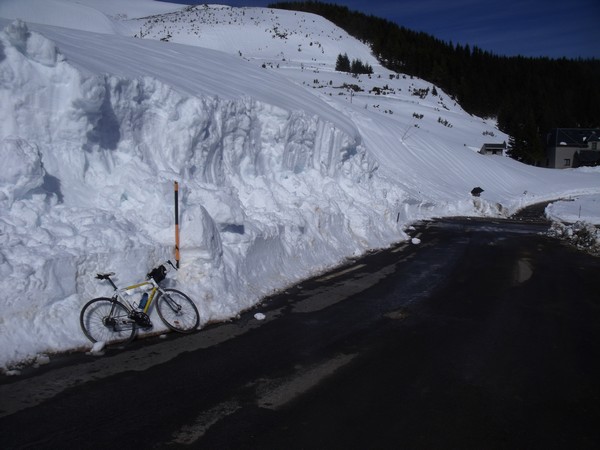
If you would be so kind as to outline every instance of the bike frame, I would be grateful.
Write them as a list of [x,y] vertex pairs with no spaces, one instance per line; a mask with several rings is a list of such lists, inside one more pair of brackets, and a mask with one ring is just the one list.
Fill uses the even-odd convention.
[[132,311],[136,309],[136,306],[129,301],[125,296],[124,293],[130,290],[136,289],[144,286],[151,285],[152,289],[150,290],[147,303],[142,311],[147,314],[153,302],[156,297],[156,293],[159,292],[163,295],[164,291],[160,287],[155,281],[154,279],[150,278],[149,280],[129,286],[121,288],[116,287],[113,282],[115,289],[115,291],[112,298],[117,298]]

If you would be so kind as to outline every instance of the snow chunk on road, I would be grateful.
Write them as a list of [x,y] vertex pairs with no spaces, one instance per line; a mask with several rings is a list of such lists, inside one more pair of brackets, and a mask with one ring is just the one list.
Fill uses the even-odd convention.
[[91,350],[87,353],[88,355],[101,356],[105,353],[103,351],[106,344],[104,341],[100,341],[94,343]]

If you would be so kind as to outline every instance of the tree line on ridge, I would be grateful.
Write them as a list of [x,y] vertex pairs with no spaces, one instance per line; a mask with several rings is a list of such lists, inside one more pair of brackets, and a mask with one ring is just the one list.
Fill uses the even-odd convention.
[[538,164],[545,160],[544,154],[546,134],[553,128],[600,128],[600,59],[561,59],[500,56],[473,46],[448,43],[423,32],[413,31],[388,20],[350,10],[344,6],[313,1],[300,2],[282,2],[268,5],[272,8],[302,11],[317,14],[327,19],[370,47],[373,53],[383,66],[396,72],[415,76],[431,82],[443,89],[469,113],[483,117],[497,118],[499,129],[510,136],[509,153],[513,158],[529,164]]

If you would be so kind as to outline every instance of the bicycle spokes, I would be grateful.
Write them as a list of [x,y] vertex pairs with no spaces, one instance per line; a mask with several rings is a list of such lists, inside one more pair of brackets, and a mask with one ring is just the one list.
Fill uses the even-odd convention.
[[169,307],[173,313],[178,314],[180,314],[182,309],[181,305],[176,302],[170,295],[166,294],[164,299]]
[[157,311],[160,318],[169,328],[178,332],[189,333],[195,330],[199,324],[199,315],[196,307],[191,299],[183,293],[174,289],[165,289],[157,301]]
[[126,307],[119,302],[113,299],[105,298],[97,298],[87,303],[82,310],[80,316],[80,325],[86,336],[93,342],[127,342],[134,338],[136,324],[128,316],[128,311]]

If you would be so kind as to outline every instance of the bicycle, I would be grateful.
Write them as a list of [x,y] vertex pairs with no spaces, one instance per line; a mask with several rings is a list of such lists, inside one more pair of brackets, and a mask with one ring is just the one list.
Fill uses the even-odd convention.
[[[164,324],[171,330],[182,333],[191,333],[199,326],[199,313],[193,301],[185,294],[175,289],[161,287],[159,283],[166,278],[167,269],[164,265],[160,265],[147,274],[146,281],[119,289],[111,278],[115,273],[98,273],[95,278],[108,281],[114,289],[112,297],[99,297],[91,300],[83,306],[80,315],[80,325],[87,338],[94,343],[98,342],[111,343],[130,343],[135,337],[137,328],[150,329],[153,325],[148,314],[151,307],[155,302],[158,315]],[[149,292],[144,293],[138,304],[133,303],[126,298],[124,293],[145,286],[149,286]],[[174,267],[170,260],[166,262]]]

